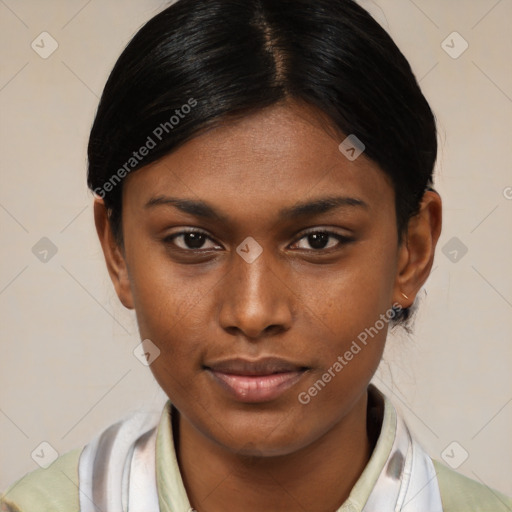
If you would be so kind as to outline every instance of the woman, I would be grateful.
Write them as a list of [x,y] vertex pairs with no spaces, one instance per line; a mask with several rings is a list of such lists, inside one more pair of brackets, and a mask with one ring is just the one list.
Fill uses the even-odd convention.
[[416,295],[430,274],[441,229],[441,199],[433,189],[432,176],[437,150],[435,119],[406,60],[387,33],[352,0],[180,0],[145,24],[122,53],[106,84],[90,136],[88,185],[93,192],[96,227],[112,282],[123,305],[136,312],[145,360],[169,399],[161,415],[135,414],[111,426],[85,446],[61,456],[50,468],[28,474],[4,493],[1,510],[38,511],[262,511],[511,511],[512,500],[433,461],[413,438],[392,404],[370,381],[380,362],[390,324],[407,326]]

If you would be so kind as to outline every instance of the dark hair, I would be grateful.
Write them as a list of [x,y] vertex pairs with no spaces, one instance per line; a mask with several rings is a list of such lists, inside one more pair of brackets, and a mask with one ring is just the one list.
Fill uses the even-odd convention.
[[[88,186],[104,199],[113,231],[119,243],[123,245],[121,220],[122,198],[122,180],[127,174],[157,160],[205,130],[233,117],[244,116],[289,98],[300,100],[319,109],[341,133],[355,136],[364,143],[366,156],[373,160],[391,179],[394,186],[398,236],[401,241],[409,219],[417,213],[425,190],[431,187],[437,148],[436,121],[407,60],[384,29],[353,0],[183,0],[179,0],[151,19],[139,30],[117,60],[105,86],[91,132],[88,149]],[[398,310],[394,323],[406,323],[411,309]]]

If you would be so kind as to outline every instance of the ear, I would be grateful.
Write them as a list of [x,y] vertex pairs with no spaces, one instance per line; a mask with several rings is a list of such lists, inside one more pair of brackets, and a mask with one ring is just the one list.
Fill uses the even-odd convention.
[[124,306],[129,309],[134,309],[133,298],[130,283],[128,269],[123,252],[116,241],[110,225],[107,209],[102,198],[95,198],[94,203],[94,216],[96,229],[103,251],[108,271],[115,288],[117,295]]
[[[426,281],[430,273],[434,259],[435,249],[442,229],[442,202],[438,193],[432,190],[428,190],[424,193],[418,214],[409,220],[406,234],[399,249],[398,264],[394,292],[394,301],[399,303],[404,308],[411,306],[418,292]],[[403,294],[408,297],[406,300]]]

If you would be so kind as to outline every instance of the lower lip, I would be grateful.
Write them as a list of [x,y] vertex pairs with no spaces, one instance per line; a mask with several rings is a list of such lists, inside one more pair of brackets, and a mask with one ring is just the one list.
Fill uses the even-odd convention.
[[304,373],[304,371],[289,372],[259,376],[252,376],[228,374],[211,370],[208,370],[218,383],[232,395],[236,400],[244,402],[265,402],[273,400],[279,397],[298,382]]

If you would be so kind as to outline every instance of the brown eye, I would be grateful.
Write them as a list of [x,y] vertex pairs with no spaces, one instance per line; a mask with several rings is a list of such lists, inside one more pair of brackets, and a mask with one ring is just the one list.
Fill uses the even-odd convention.
[[318,251],[335,248],[350,242],[354,239],[329,231],[315,230],[317,231],[311,231],[302,236],[296,244],[297,244],[303,240],[305,240],[310,247],[299,247],[299,249]]
[[[195,230],[190,230],[188,231],[183,231],[169,236],[164,239],[165,243],[174,245],[180,249],[188,251],[201,250],[207,250],[217,248],[220,246],[213,244],[213,247],[204,247],[205,243],[209,241],[213,242],[207,234],[201,231]],[[180,240],[180,243],[177,243],[176,240]]]

